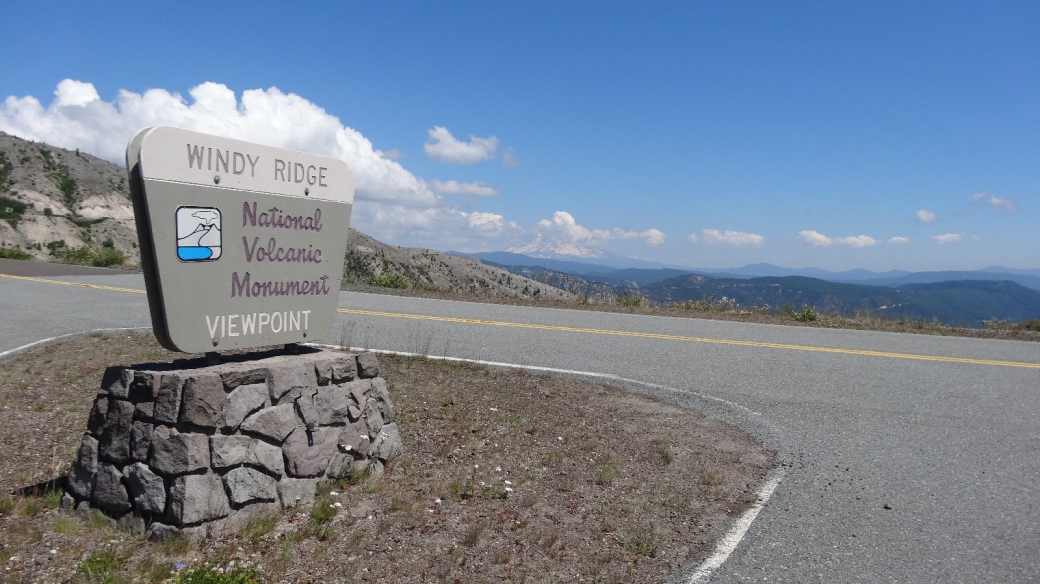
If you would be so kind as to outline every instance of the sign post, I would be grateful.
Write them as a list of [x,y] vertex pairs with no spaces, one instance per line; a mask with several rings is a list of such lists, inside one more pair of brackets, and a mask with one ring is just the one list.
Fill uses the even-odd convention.
[[198,353],[303,342],[327,337],[334,324],[347,244],[355,181],[345,161],[168,127],[142,129],[127,147],[127,163],[153,329],[159,342],[169,350]]

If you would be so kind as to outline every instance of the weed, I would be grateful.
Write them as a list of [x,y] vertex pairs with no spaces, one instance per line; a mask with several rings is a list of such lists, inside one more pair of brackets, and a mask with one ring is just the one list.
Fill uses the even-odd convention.
[[597,468],[597,475],[595,481],[597,485],[606,486],[611,485],[616,477],[618,468],[616,463],[609,457],[604,457],[599,460]]
[[82,576],[89,582],[108,583],[124,580],[119,573],[123,568],[130,556],[130,552],[114,551],[100,551],[92,554],[81,563],[77,570],[77,574]]
[[0,515],[5,515],[10,513],[15,507],[15,502],[10,495],[5,495],[2,497],[0,497]]
[[564,477],[559,485],[558,489],[563,492],[573,492],[576,487],[575,481],[569,477]]
[[656,557],[660,550],[660,539],[652,529],[648,528],[638,528],[632,535],[627,542],[626,546],[629,551],[636,554],[652,558]]
[[666,466],[671,464],[674,460],[674,455],[666,442],[657,439],[652,442],[652,445],[655,453],[662,464]]
[[27,517],[31,517],[36,515],[43,511],[46,507],[43,499],[36,497],[28,497],[23,499],[20,511],[21,515]]
[[55,508],[59,506],[64,493],[61,489],[51,490],[47,491],[43,494],[42,499],[47,508]]
[[19,249],[8,247],[0,247],[0,258],[19,260],[32,260],[32,255]]
[[471,478],[463,482],[461,481],[455,481],[448,485],[448,492],[455,498],[461,500],[471,499],[474,495],[475,487],[475,481]]
[[598,442],[594,440],[586,442],[582,445],[581,449],[585,452],[593,452],[597,450],[599,446]]
[[335,486],[334,481],[324,480],[319,482],[316,488],[316,498],[324,498],[329,497]]
[[48,405],[44,402],[35,402],[32,407],[32,411],[38,413],[47,411]]
[[326,496],[317,499],[313,505],[310,512],[310,518],[311,522],[317,525],[323,525],[331,521],[338,514],[338,508],[334,505],[335,501],[330,497]]
[[409,511],[413,509],[416,502],[413,498],[406,496],[394,496],[391,501],[389,508],[391,512],[400,511]]
[[244,570],[231,565],[222,565],[218,563],[208,563],[204,565],[195,567],[179,572],[174,580],[175,584],[259,584],[264,581],[258,572],[251,570]]
[[463,539],[463,544],[468,547],[472,547],[478,543],[483,532],[487,526],[485,523],[481,522],[470,526],[467,530]]
[[95,510],[90,513],[87,522],[88,527],[95,529],[104,528],[110,526],[110,519],[99,510]]
[[55,519],[52,527],[53,533],[66,534],[76,533],[79,529],[79,524],[75,519],[68,517],[60,517]]
[[344,471],[339,478],[337,482],[341,487],[358,485],[363,483],[368,477],[370,473],[369,466],[362,469],[351,467]]
[[243,538],[254,546],[258,545],[262,538],[273,531],[277,525],[280,519],[277,514],[269,513],[255,515],[251,517],[244,528],[239,532],[239,536]]

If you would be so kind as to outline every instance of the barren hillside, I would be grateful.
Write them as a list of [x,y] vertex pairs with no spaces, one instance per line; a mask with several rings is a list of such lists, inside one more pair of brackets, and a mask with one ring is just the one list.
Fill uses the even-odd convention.
[[136,233],[125,168],[90,155],[24,140],[0,132],[0,246],[18,248],[41,260],[51,259],[54,250],[86,246],[97,249],[108,247],[123,251],[129,264],[139,263]]
[[[60,258],[63,249],[86,247],[97,250],[111,248],[124,252],[127,264],[138,264],[140,259],[125,168],[87,154],[23,140],[0,132],[0,246],[23,250],[38,260],[54,260]],[[573,299],[574,295],[549,285],[468,259],[432,250],[401,247],[384,244],[352,228],[345,272],[346,282],[394,288],[417,288],[423,290],[506,298]]]

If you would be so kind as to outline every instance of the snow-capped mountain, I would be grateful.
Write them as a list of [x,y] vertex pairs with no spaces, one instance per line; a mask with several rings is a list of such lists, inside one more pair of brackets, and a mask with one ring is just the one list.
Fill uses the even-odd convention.
[[512,253],[523,254],[534,257],[555,259],[578,258],[601,258],[610,257],[614,255],[599,249],[571,243],[566,243],[544,240],[540,234],[535,239],[526,244],[510,247],[504,251]]

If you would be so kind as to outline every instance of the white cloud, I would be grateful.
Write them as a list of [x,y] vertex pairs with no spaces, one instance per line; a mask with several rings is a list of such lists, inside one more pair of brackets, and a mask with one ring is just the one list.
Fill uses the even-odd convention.
[[696,243],[698,240],[698,236],[694,233],[690,233],[687,238],[691,243]]
[[641,232],[632,231],[616,228],[610,230],[590,229],[578,224],[572,215],[565,211],[556,211],[551,220],[545,219],[538,222],[535,229],[540,236],[547,237],[556,243],[569,244],[598,244],[609,240],[645,238],[647,244],[656,247],[665,241],[666,235],[658,229],[651,229]]
[[932,239],[938,243],[941,244],[957,243],[963,241],[964,234],[960,233],[947,233],[940,235],[932,236]]
[[519,167],[521,163],[514,148],[510,147],[503,152],[502,159],[502,165],[508,167],[514,168]]
[[404,158],[403,154],[400,150],[396,149],[392,149],[381,152],[384,159],[395,161],[398,161]]
[[301,150],[345,160],[355,175],[358,199],[430,206],[439,204],[438,199],[422,181],[376,148],[358,131],[349,127],[317,105],[296,94],[285,94],[276,88],[245,90],[240,99],[225,85],[207,82],[188,90],[191,101],[163,89],[150,89],[141,94],[122,89],[113,103],[101,100],[92,84],[67,79],[58,84],[53,102],[45,107],[34,97],[8,97],[0,107],[0,131],[70,149],[77,148],[117,163],[124,163],[126,143],[139,129],[150,126],[167,125],[275,146]]
[[888,239],[888,243],[900,245],[909,243],[910,239],[906,237],[895,236]]
[[439,126],[427,130],[430,138],[424,145],[424,151],[430,159],[441,162],[459,164],[471,164],[493,158],[498,145],[498,139],[493,135],[487,138],[482,138],[471,135],[469,142],[464,142],[455,138],[447,128]]
[[655,247],[663,243],[666,238],[665,234],[659,230],[655,229],[650,229],[639,234],[640,237],[645,237],[648,245]]
[[764,239],[761,235],[750,233],[728,230],[723,232],[713,229],[704,229],[702,232],[705,243],[710,246],[721,245],[740,247],[749,246],[755,247],[760,246],[764,243]]
[[971,201],[976,203],[986,201],[1003,213],[1015,213],[1017,210],[1017,204],[1010,200],[1003,199],[987,193],[982,192],[972,195]]
[[500,190],[492,184],[478,182],[462,183],[455,180],[449,180],[444,182],[434,179],[429,182],[429,185],[435,192],[443,194],[455,194],[492,197],[500,195]]
[[842,237],[830,237],[812,230],[804,230],[799,233],[799,238],[808,244],[814,247],[828,247],[836,245],[859,248],[876,246],[879,242],[873,238],[865,235]]
[[932,223],[937,221],[938,219],[937,215],[933,212],[925,209],[921,209],[916,212],[916,217],[918,222],[925,223]]
[[347,162],[356,179],[357,196],[353,224],[363,226],[364,231],[381,240],[471,251],[497,248],[528,237],[524,230],[494,214],[462,212],[434,192],[431,185],[398,164],[399,150],[379,151],[365,136],[316,104],[296,94],[286,94],[276,88],[247,90],[238,95],[223,84],[207,82],[189,89],[187,98],[165,89],[150,89],[141,93],[121,89],[113,101],[102,101],[93,84],[67,79],[58,84],[49,106],[32,96],[9,96],[0,103],[0,131],[65,148],[82,150],[122,165],[128,140],[143,127],[167,125],[338,158]]

